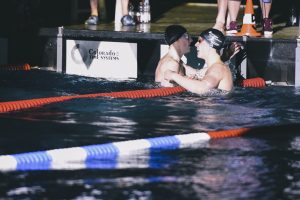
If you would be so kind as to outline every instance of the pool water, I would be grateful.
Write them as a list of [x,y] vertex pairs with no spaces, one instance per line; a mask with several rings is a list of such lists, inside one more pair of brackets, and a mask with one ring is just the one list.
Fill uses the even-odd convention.
[[[218,94],[201,96],[187,92],[170,96],[144,99],[89,98],[72,100],[14,112],[0,114],[0,124],[1,130],[0,151],[2,155],[113,142],[170,135],[233,129],[243,127],[270,127],[251,137],[237,137],[211,140],[203,146],[134,155],[119,161],[94,161],[91,168],[75,168],[55,170],[0,171],[0,198],[25,199],[214,199],[300,199],[300,131],[299,127],[300,117],[300,88],[272,86],[264,88],[237,88],[231,93],[227,95]],[[6,101],[66,95],[146,89],[157,87],[150,78],[138,80],[117,81],[74,76],[36,70],[26,72],[0,72],[0,101]]]

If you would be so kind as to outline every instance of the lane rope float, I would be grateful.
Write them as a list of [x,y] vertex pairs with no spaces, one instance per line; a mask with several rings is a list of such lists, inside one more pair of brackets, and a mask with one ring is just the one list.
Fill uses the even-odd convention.
[[31,70],[31,66],[27,63],[20,65],[0,65],[0,71],[27,71]]
[[[120,98],[147,98],[160,97],[172,95],[178,93],[184,92],[187,90],[180,86],[175,87],[170,87],[150,89],[115,92],[105,93],[86,94],[76,95],[55,97],[41,98],[35,99],[21,100],[5,102],[0,102],[0,113],[4,113],[8,112],[15,111],[32,108],[34,107],[38,107],[53,103],[57,103],[66,101],[74,99],[85,98],[107,97]],[[257,77],[259,78],[247,79],[243,80],[240,84],[240,86],[245,87],[265,87],[266,85],[264,79]]]
[[197,144],[201,144],[207,142],[211,139],[215,139],[231,137],[236,137],[244,135],[251,129],[248,128],[239,128],[241,129],[236,129],[221,131],[216,131],[184,134],[171,136],[165,136],[146,139],[141,139],[95,145],[91,145],[79,147],[75,147],[41,151],[0,156],[0,171],[10,171],[42,168],[45,169],[54,169],[56,165],[61,168],[65,165],[70,166],[70,163],[82,163],[90,160],[113,159],[124,156],[146,151],[176,149],[186,148]]
[[167,96],[186,91],[185,89],[179,86],[175,87],[171,87],[140,90],[125,91],[117,92],[104,93],[86,94],[66,96],[54,97],[23,100],[4,102],[0,102],[0,113],[4,113],[8,112],[15,111],[37,107],[53,103],[63,102],[68,100],[84,98],[108,97],[119,98],[147,98],[160,97]]
[[257,88],[262,88],[266,87],[266,82],[263,78],[259,77],[255,77],[257,78],[251,78],[242,80],[237,84],[242,87],[248,87],[246,88],[250,87]]

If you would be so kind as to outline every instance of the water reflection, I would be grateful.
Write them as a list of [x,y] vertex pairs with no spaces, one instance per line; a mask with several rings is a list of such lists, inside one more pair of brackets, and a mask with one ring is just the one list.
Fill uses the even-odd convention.
[[[269,134],[268,138],[257,136],[250,138],[231,138],[213,141],[201,147],[184,149],[179,151],[168,151],[155,154],[147,153],[130,158],[115,160],[96,160],[85,163],[72,163],[67,168],[57,165],[56,170],[36,169],[27,171],[0,173],[0,177],[3,182],[0,187],[0,198],[33,198],[74,199],[78,198],[115,199],[143,198],[148,199],[200,199],[299,199],[300,184],[299,169],[299,139],[296,128],[286,126],[286,129],[273,130],[268,128],[260,133]],[[298,123],[300,118],[300,89],[288,87],[268,87],[263,89],[237,88],[229,95],[207,96],[199,96],[186,93],[159,98],[143,99],[118,99],[108,98],[80,99],[1,115],[0,121],[1,131],[0,151],[4,154],[8,154],[32,151],[106,143],[133,139],[216,130],[224,130],[233,128]],[[155,87],[153,83],[117,82],[91,78],[86,78],[41,72],[29,72],[26,76],[7,74],[1,77],[1,100],[27,99],[41,97],[76,94],[132,90]],[[281,138],[273,137],[273,131]],[[292,129],[296,134],[288,134]]]

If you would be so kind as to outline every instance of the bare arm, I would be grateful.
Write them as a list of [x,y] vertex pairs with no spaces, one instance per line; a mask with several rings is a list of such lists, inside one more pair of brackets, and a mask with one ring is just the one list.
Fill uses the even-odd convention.
[[195,77],[196,73],[197,73],[197,69],[194,68],[190,66],[183,63],[183,67],[185,68],[186,77],[187,76],[191,78]]
[[173,72],[178,73],[179,71],[179,63],[175,61],[174,60],[169,58],[170,57],[164,56],[159,62],[155,72],[155,81],[161,83],[161,86],[165,87],[169,87],[173,86],[173,84],[169,82],[169,81],[165,79],[164,74],[166,70],[169,70]]
[[174,73],[173,72],[169,70],[165,72],[165,77],[166,79],[175,81],[176,83],[185,88],[189,91],[198,94],[202,94],[207,92],[211,89],[216,88],[218,88],[220,82],[222,78],[222,68],[215,66],[208,70],[205,76],[202,80],[196,80]]

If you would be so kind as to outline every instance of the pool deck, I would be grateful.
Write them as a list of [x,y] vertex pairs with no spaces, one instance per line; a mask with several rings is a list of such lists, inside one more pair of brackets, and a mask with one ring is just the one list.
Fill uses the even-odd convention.
[[[142,24],[139,24],[135,26],[129,27],[116,26],[113,22],[106,23],[101,21],[99,25],[94,26],[90,26],[81,24],[63,27],[69,31],[77,31],[82,34],[88,31],[99,31],[101,32],[106,31],[110,31],[115,32],[115,35],[122,34],[122,35],[126,34],[127,37],[134,36],[138,36],[142,38],[146,35],[142,34],[134,34],[137,33],[148,33],[149,38],[156,38],[161,39],[163,35],[164,30],[168,25],[173,24],[180,24],[187,28],[190,34],[196,36],[202,31],[213,26],[215,22],[215,19],[217,11],[217,4],[195,3],[184,3],[169,10],[159,17],[152,21],[152,23],[146,25]],[[274,22],[273,26],[274,32],[272,38],[258,37],[252,39],[263,39],[274,40],[278,39],[285,40],[290,40],[295,41],[300,35],[300,30],[299,26],[294,26],[286,27],[285,22]],[[244,9],[242,5],[239,13],[238,20],[241,27],[242,24]],[[238,40],[242,37],[227,36],[234,40]],[[258,22],[257,25],[257,31],[260,32],[262,28]],[[45,32],[50,30],[41,29],[43,34],[48,34]],[[258,9],[256,5],[253,10]],[[89,34],[94,35],[92,32]],[[93,32],[96,34],[99,32]],[[178,13],[183,13],[179,15]]]
[[[183,3],[169,10],[149,24],[139,24],[135,26],[128,27],[116,26],[113,22],[107,23],[103,22],[96,26],[89,26],[82,24],[64,27],[62,38],[66,39],[100,41],[115,41],[136,42],[138,45],[138,52],[143,51],[139,54],[138,63],[138,74],[154,74],[155,67],[160,57],[158,45],[164,44],[164,31],[167,26],[171,24],[180,24],[187,28],[188,32],[192,35],[193,40],[196,41],[198,34],[202,31],[213,26],[215,21],[217,10],[216,4],[194,3]],[[298,43],[299,26],[286,27],[284,23],[273,23],[274,35],[270,38],[261,37],[233,36],[226,36],[226,42],[238,41],[244,45],[247,53],[247,77],[262,77],[266,80],[270,80],[274,82],[285,82],[289,85],[294,85],[296,73],[297,58],[296,48]],[[42,28],[40,31],[40,36],[51,38],[57,36],[58,32],[58,28]],[[240,14],[238,18],[238,22],[242,22],[244,8],[241,6]],[[261,26],[257,22],[257,31],[261,31]],[[63,60],[61,68],[64,68],[65,63]],[[146,52],[145,49],[151,49]],[[148,57],[147,61],[144,60]]]

